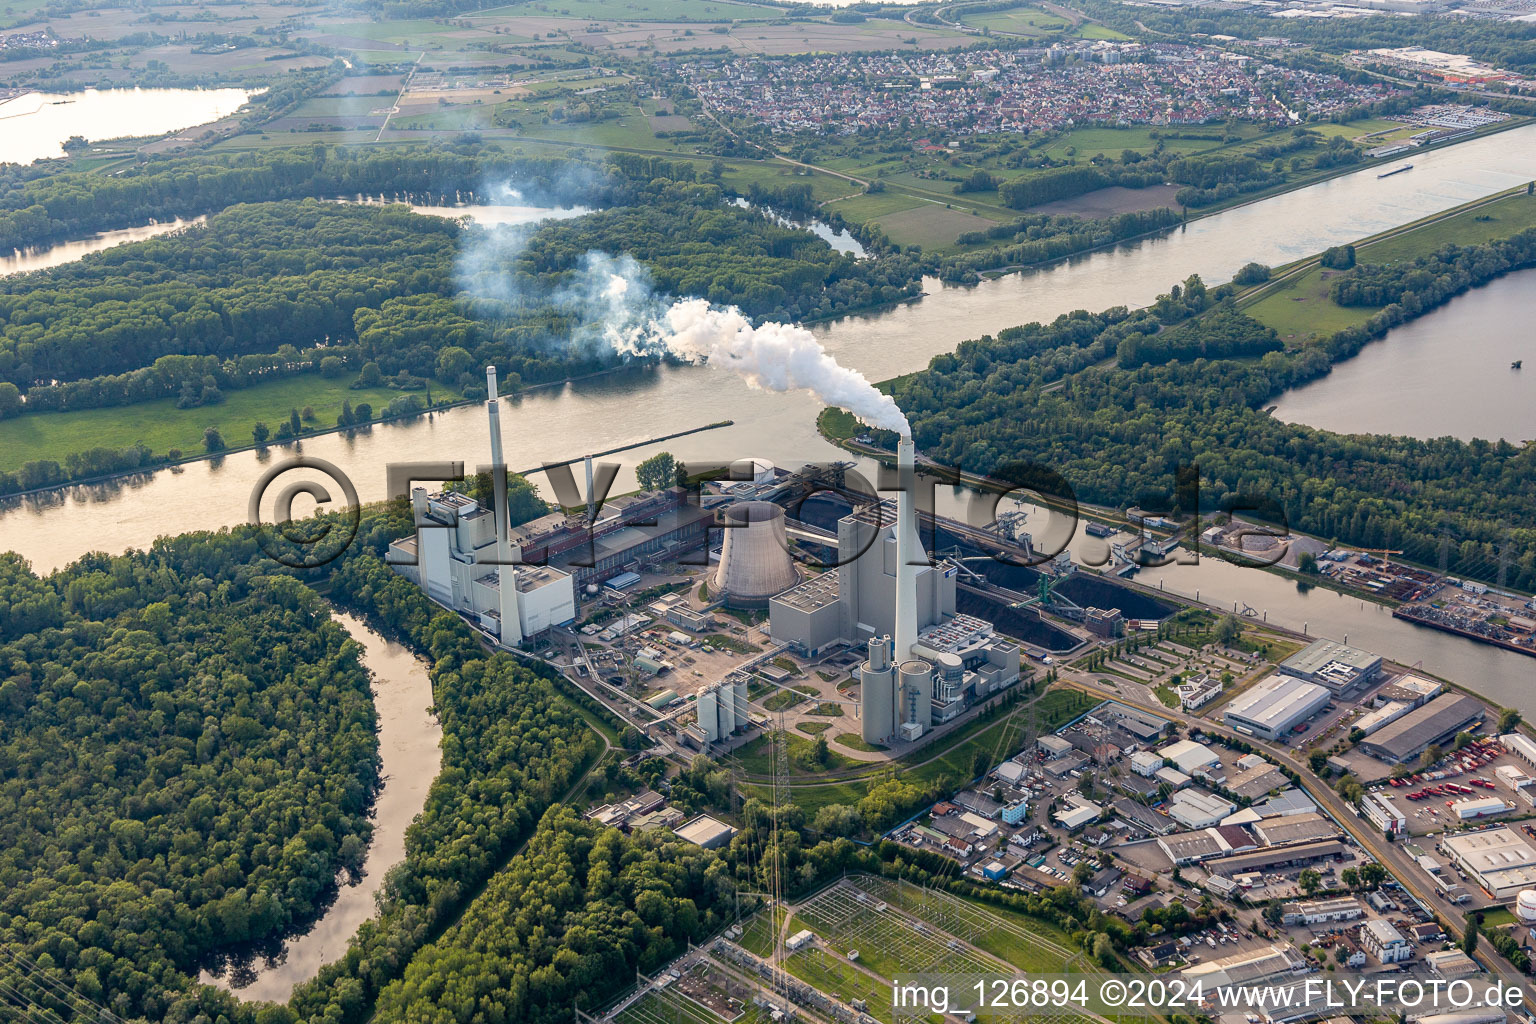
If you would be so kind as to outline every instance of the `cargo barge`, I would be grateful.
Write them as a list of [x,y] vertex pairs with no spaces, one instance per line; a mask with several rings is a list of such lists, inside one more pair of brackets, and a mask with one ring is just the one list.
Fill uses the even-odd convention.
[[1413,164],[1408,164],[1396,169],[1378,174],[1378,179],[1389,177],[1409,171],[1413,168]]

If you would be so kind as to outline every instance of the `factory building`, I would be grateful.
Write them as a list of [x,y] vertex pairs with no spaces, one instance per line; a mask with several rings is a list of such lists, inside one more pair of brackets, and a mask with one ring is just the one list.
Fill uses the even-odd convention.
[[[576,613],[575,582],[569,574],[554,568],[522,564],[510,542],[506,514],[495,514],[467,495],[445,491],[430,495],[425,488],[413,488],[411,497],[416,534],[390,543],[387,559],[393,569],[421,586],[431,600],[469,617],[506,647],[517,646],[530,637],[574,620]],[[495,366],[487,367],[487,408],[493,464],[503,465]]]
[[1016,683],[1021,675],[1019,647],[996,636],[991,623],[956,611],[956,565],[948,563],[929,564],[920,542],[912,500],[915,453],[908,437],[898,443],[898,499],[863,506],[837,523],[838,568],[774,594],[768,601],[772,639],[811,657],[841,642],[866,646],[868,655],[858,673],[861,694],[860,733],[867,742],[916,741],[934,726],[953,719],[968,706]]
[[1257,983],[1308,970],[1308,964],[1299,952],[1286,945],[1275,944],[1252,951],[1215,959],[1189,967],[1178,973],[1180,978],[1191,983],[1200,982],[1208,992],[1218,987],[1240,984]]
[[1410,709],[1417,708],[1442,693],[1444,689],[1443,683],[1413,674],[1403,674],[1387,681],[1373,696],[1373,701],[1379,706],[1389,702],[1397,702],[1407,704]]
[[1452,862],[1460,871],[1486,891],[1495,901],[1503,902],[1515,899],[1522,890],[1536,886],[1536,850],[1515,830],[1502,826],[1483,831],[1446,837],[1441,841]]
[[1373,792],[1365,795],[1361,802],[1361,810],[1369,821],[1384,833],[1402,833],[1406,831],[1406,815],[1396,804],[1392,797],[1385,793]]
[[1219,770],[1221,765],[1219,755],[1203,744],[1189,740],[1180,740],[1157,750],[1157,755],[1166,761],[1171,761],[1180,771],[1192,775],[1201,770],[1210,771]]
[[1446,693],[1385,726],[1359,743],[1359,748],[1374,757],[1393,764],[1406,762],[1418,757],[1431,746],[1440,745],[1482,720],[1487,711],[1481,702],[1470,696]]
[[1361,943],[1383,964],[1398,963],[1412,958],[1413,951],[1407,940],[1397,928],[1386,919],[1370,919],[1362,925],[1360,931]]
[[1379,673],[1383,664],[1380,656],[1331,640],[1318,640],[1285,660],[1279,666],[1280,673],[1323,686],[1336,695],[1357,684],[1370,683]]
[[1272,740],[1285,736],[1294,727],[1305,721],[1327,704],[1330,698],[1329,691],[1322,686],[1293,676],[1275,676],[1254,686],[1233,700],[1223,712],[1224,722],[1238,731]]
[[1235,805],[1229,800],[1199,791],[1183,790],[1174,794],[1167,809],[1169,816],[1188,829],[1200,829],[1218,824],[1235,810]]
[[1364,916],[1365,910],[1359,901],[1353,898],[1339,898],[1288,903],[1282,905],[1282,923],[1286,925],[1332,923],[1354,920]]
[[1358,730],[1365,736],[1369,736],[1411,711],[1412,707],[1407,703],[1399,701],[1389,701],[1374,710],[1364,715],[1352,724],[1351,731]]

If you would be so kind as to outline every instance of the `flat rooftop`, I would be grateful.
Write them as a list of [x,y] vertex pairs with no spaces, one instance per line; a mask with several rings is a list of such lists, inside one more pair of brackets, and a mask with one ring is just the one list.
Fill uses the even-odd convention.
[[1329,698],[1325,687],[1288,676],[1276,676],[1253,687],[1241,695],[1228,706],[1224,714],[1230,718],[1239,718],[1271,732],[1290,724],[1294,718]]
[[1373,668],[1381,661],[1380,656],[1336,641],[1323,639],[1314,642],[1281,663],[1282,669],[1310,675],[1321,671],[1332,663],[1337,662],[1358,672]]
[[773,600],[796,610],[810,612],[835,603],[839,600],[839,580],[837,572],[825,572],[773,597]]

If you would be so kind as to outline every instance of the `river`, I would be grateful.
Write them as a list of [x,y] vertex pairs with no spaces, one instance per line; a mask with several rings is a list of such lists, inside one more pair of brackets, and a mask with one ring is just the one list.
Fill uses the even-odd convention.
[[[1415,156],[1415,173],[1380,180],[1370,168],[1193,222],[1170,236],[1117,247],[1033,272],[1009,275],[968,287],[947,287],[929,280],[924,300],[816,326],[815,333],[840,360],[876,380],[912,371],[962,340],[1081,308],[1144,304],[1192,272],[1215,284],[1252,259],[1277,265],[1524,182],[1536,160],[1536,125]],[[630,370],[502,401],[503,428],[512,468],[521,469],[728,418],[736,425],[628,452],[614,491],[634,488],[633,465],[662,447],[687,462],[762,456],[789,467],[843,456],[814,432],[818,403],[808,395],[764,395],[731,376],[695,366]],[[252,486],[265,467],[291,453],[277,448],[264,453],[243,452],[169,471],[10,502],[0,510],[4,546],[19,551],[43,572],[59,567],[91,550],[119,551],[170,534],[243,523]],[[1236,599],[1269,611],[1271,622],[1343,635],[1393,658],[1475,686],[1494,699],[1536,713],[1536,695],[1529,694],[1533,663],[1523,657],[1393,620],[1380,609],[1318,589],[1302,596],[1289,580],[1211,561],[1165,573],[1168,588],[1229,604]],[[472,405],[413,421],[304,440],[302,452],[333,462],[351,477],[363,501],[383,497],[387,463],[435,459],[484,464],[490,455],[483,409]],[[1148,570],[1140,578],[1155,583],[1158,571]]]
[[198,217],[187,221],[179,219],[164,223],[155,223],[124,229],[101,232],[89,238],[63,242],[53,245],[14,250],[10,256],[0,256],[0,277],[50,268],[73,262],[89,254],[124,244],[175,232],[194,224],[202,223],[207,217]]
[[[1446,436],[1524,442],[1536,439],[1536,338],[1530,327],[1536,320],[1536,269],[1527,269],[1501,278],[1458,297],[1426,315],[1394,329],[1325,376],[1278,398],[1275,413],[1279,418],[1342,433],[1391,433],[1427,438]],[[1512,369],[1518,359],[1529,368]]]
[[376,913],[375,894],[381,889],[387,871],[405,857],[405,831],[423,808],[429,787],[439,770],[441,728],[430,710],[434,700],[426,662],[400,645],[384,639],[357,616],[334,610],[334,618],[364,647],[363,661],[372,675],[373,696],[379,719],[379,745],[384,783],[373,808],[374,828],[361,878],[354,884],[341,886],[331,907],[304,935],[287,940],[274,958],[227,966],[218,976],[204,971],[202,981],[233,990],[246,999],[286,1002],[295,986],[312,978],[323,965],[340,957],[360,926]]
[[215,121],[236,112],[255,92],[242,89],[134,89],[87,90],[68,94],[28,93],[0,105],[0,163],[29,164],[39,160],[66,156],[63,144],[74,135],[93,142],[122,138],[157,136]]

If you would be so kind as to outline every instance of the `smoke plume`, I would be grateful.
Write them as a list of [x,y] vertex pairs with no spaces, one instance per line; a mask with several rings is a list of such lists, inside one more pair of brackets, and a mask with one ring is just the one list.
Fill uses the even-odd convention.
[[808,330],[797,325],[770,322],[755,326],[739,308],[717,306],[703,299],[676,299],[658,294],[645,268],[629,257],[589,251],[554,289],[531,289],[527,280],[518,280],[513,265],[525,247],[534,226],[480,233],[466,248],[459,261],[459,282],[471,300],[488,300],[508,310],[539,305],[560,311],[576,325],[557,345],[586,354],[601,349],[626,357],[669,356],[692,364],[707,364],[736,373],[751,387],[768,392],[809,391],[827,404],[841,407],[870,427],[910,435],[910,424],[892,398],[876,389],[861,373],[840,365]]

